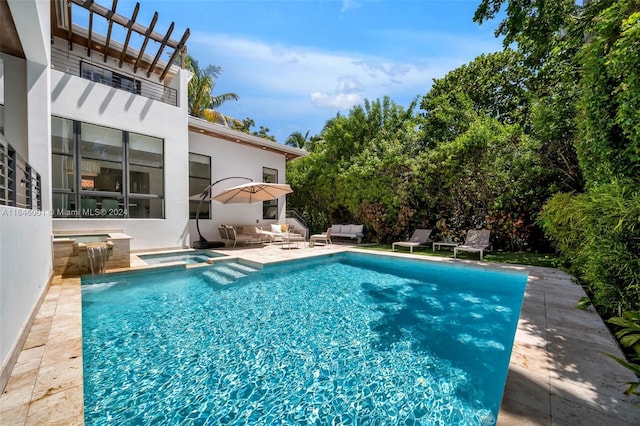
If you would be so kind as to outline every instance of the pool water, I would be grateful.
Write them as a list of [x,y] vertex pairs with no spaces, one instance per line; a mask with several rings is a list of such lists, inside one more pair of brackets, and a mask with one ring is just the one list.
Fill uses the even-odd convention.
[[218,257],[223,257],[226,255],[207,251],[185,251],[181,252],[162,253],[154,254],[139,255],[137,256],[148,264],[158,264],[174,262],[184,262],[188,264],[205,263],[210,259]]
[[369,424],[490,425],[496,422],[526,281],[526,274],[445,265],[373,255],[348,253],[317,260],[299,261],[254,271],[242,264],[227,263],[172,272],[118,276],[117,280],[98,283],[82,282],[85,416],[86,424]]

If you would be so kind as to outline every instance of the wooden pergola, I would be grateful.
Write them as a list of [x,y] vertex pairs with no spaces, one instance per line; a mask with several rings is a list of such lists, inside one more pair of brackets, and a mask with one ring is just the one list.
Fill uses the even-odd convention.
[[[74,44],[87,48],[87,56],[91,56],[92,50],[103,54],[103,61],[106,62],[108,57],[119,58],[119,68],[126,62],[132,65],[135,73],[138,69],[146,70],[147,78],[153,73],[159,74],[160,81],[164,80],[170,68],[178,55],[182,53],[181,57],[182,67],[186,50],[186,42],[190,34],[188,27],[178,42],[170,38],[175,25],[172,21],[165,35],[153,30],[159,17],[156,11],[148,27],[138,23],[136,20],[141,3],[136,3],[131,17],[126,17],[116,12],[118,0],[112,0],[112,8],[107,8],[97,3],[93,0],[51,0],[51,21],[52,35],[67,40],[71,51]],[[89,11],[88,33],[86,34],[74,31],[72,11],[72,3]],[[93,36],[93,26],[94,14],[107,20],[108,26],[105,42],[96,40]],[[111,37],[114,24],[122,26],[127,33],[121,49],[111,43]],[[140,33],[144,38],[139,52],[131,52],[129,48],[130,37],[133,32]],[[144,55],[150,39],[160,44],[152,62],[145,60]],[[174,49],[164,68],[157,65],[165,48]]]

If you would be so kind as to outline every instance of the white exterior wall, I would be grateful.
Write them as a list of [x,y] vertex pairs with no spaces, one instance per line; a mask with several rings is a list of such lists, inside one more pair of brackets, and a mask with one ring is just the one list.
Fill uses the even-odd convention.
[[188,73],[181,69],[175,78],[179,79],[178,103],[184,107],[176,107],[141,96],[68,74],[52,70],[52,115],[84,122],[147,135],[164,139],[164,147],[165,219],[53,219],[53,230],[58,231],[119,230],[133,237],[131,244],[132,250],[182,247],[189,245],[188,230],[189,217],[188,208],[188,125],[186,107],[186,89]]
[[50,51],[49,2],[33,0],[9,0],[9,4],[27,60],[4,56],[2,101],[5,105],[5,132],[8,141],[20,154],[42,176],[43,192],[43,212],[4,206],[0,206],[0,358],[1,364],[0,389],[6,376],[13,365],[33,313],[45,291],[52,272],[51,220],[46,212],[49,208],[50,126],[48,119],[50,111],[50,88],[49,59]]
[[51,218],[46,214],[31,216],[26,214],[38,214],[34,211],[4,206],[0,206],[0,325],[0,358],[4,370],[12,351],[21,349],[15,347],[30,318],[33,311],[46,288],[52,270],[51,235]]
[[[263,166],[278,170],[279,183],[285,183],[285,171],[286,161],[284,155],[241,144],[218,138],[214,138],[193,132],[189,132],[189,152],[211,156],[211,182],[228,177],[237,176],[250,178],[257,182],[261,182],[263,178]],[[208,240],[213,241],[220,239],[218,228],[218,224],[239,225],[250,225],[279,222],[274,220],[262,220],[262,203],[242,204],[223,204],[212,200],[210,220],[200,219],[199,224],[202,235]],[[249,182],[242,179],[231,179],[215,185],[211,190],[214,195],[225,188]],[[284,222],[286,207],[286,197],[280,197],[279,202],[279,221]],[[197,240],[197,235],[195,220],[191,220],[190,229],[191,241]]]

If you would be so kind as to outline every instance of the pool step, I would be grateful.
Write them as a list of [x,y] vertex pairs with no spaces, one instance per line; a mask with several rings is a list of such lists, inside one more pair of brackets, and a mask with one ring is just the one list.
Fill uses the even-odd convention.
[[235,262],[223,262],[215,265],[202,273],[203,276],[209,281],[214,284],[223,285],[228,285],[254,272],[259,271],[256,268]]
[[229,276],[229,277],[238,279],[248,275],[248,273],[237,269],[227,264],[220,264],[215,267],[216,272],[220,273],[221,274]]
[[232,283],[236,280],[229,277],[218,273],[214,270],[210,270],[202,273],[202,277],[207,281],[212,284],[223,285],[227,285]]
[[235,269],[241,271],[248,273],[252,273],[258,271],[259,269],[245,264],[234,262],[226,262],[225,265]]

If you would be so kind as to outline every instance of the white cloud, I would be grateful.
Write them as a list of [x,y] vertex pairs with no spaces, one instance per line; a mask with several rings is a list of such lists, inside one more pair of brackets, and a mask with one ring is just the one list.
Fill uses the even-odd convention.
[[[373,98],[405,92],[424,93],[430,85],[432,78],[442,76],[444,72],[452,67],[446,60],[441,60],[435,65],[417,62],[403,62],[383,57],[347,52],[334,52],[296,46],[270,45],[264,42],[218,34],[212,35],[197,34],[192,37],[192,46],[197,45],[205,49],[207,53],[198,56],[201,63],[211,63],[223,66],[224,72],[219,81],[242,83],[243,87],[272,93],[276,95],[296,95],[306,98],[312,93],[362,93],[364,97]],[[394,87],[393,92],[389,92],[390,87]]]
[[[435,78],[442,77],[449,71],[470,60],[469,54],[457,56],[453,47],[444,55],[417,58],[409,55],[403,55],[396,59],[397,51],[385,52],[381,49],[379,54],[374,55],[355,52],[323,50],[304,46],[289,45],[221,34],[193,33],[190,40],[190,52],[203,64],[212,64],[222,66],[224,72],[218,80],[214,93],[235,92],[240,96],[240,101],[226,103],[222,111],[239,118],[252,117],[258,126],[287,129],[297,125],[305,131],[309,128],[308,123],[310,116],[320,126],[338,111],[345,112],[367,98],[372,100],[386,96],[401,104],[407,103],[418,95],[426,93]],[[423,43],[427,35],[401,34],[406,39],[419,39]],[[284,140],[288,134],[276,135],[279,140]],[[467,49],[471,49],[472,40],[466,40]],[[318,133],[322,128],[311,128],[312,133]],[[455,44],[464,44],[461,38]]]
[[348,93],[364,91],[363,85],[358,81],[357,77],[353,76],[344,76],[337,79],[338,83],[337,92],[350,92]]
[[363,101],[360,96],[354,93],[342,93],[332,94],[317,92],[312,92],[310,97],[313,104],[321,108],[326,108],[336,110],[346,110]]

